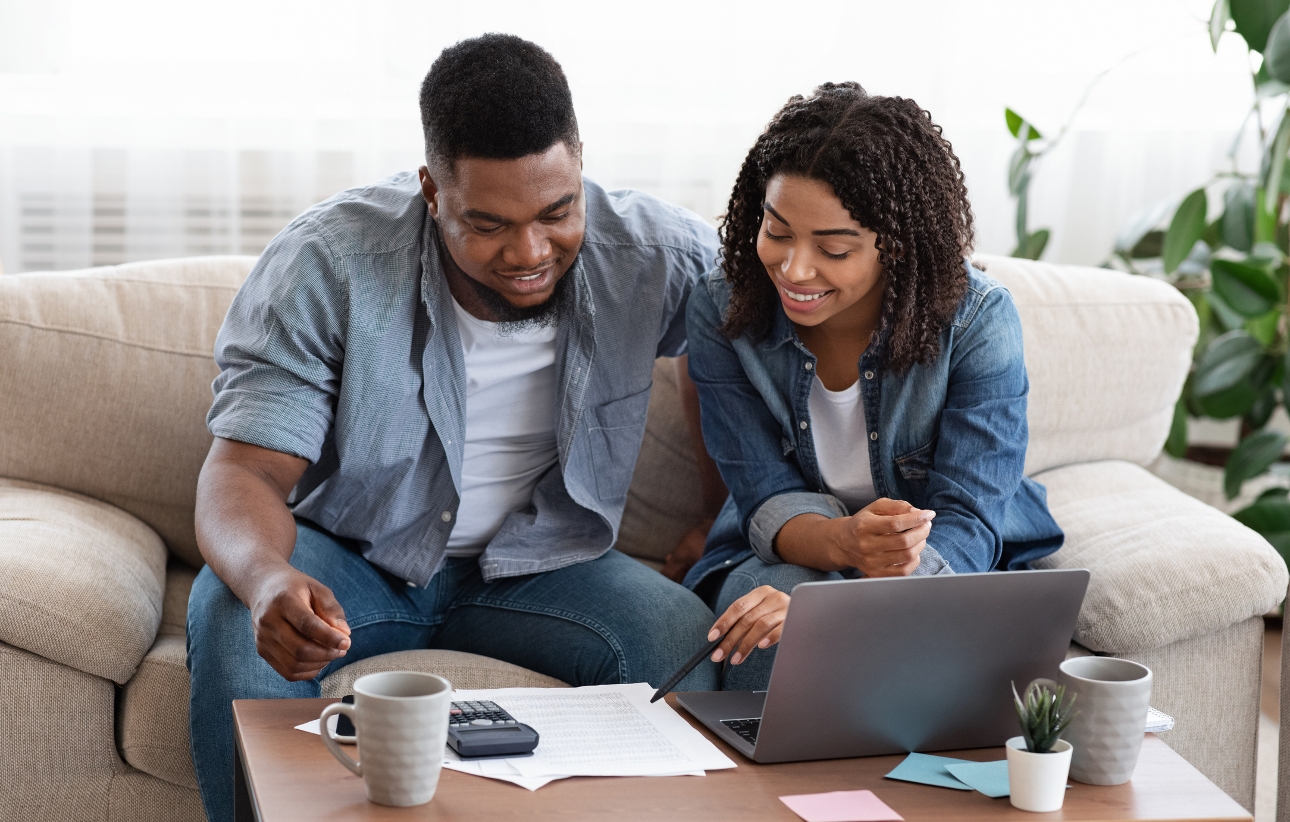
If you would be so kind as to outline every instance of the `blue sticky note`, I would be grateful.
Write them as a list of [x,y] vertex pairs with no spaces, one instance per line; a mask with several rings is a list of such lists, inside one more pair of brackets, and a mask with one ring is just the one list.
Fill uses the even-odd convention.
[[946,769],[955,777],[972,788],[992,798],[1004,797],[1010,795],[1010,786],[1008,774],[1008,765],[1006,759],[992,762],[973,762],[949,764]]
[[930,785],[967,791],[973,789],[958,779],[946,768],[950,764],[969,764],[970,761],[911,752],[898,766],[886,775],[887,778]]

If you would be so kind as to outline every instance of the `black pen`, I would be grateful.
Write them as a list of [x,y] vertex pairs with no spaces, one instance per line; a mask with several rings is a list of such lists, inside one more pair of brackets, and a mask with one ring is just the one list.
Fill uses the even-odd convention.
[[651,704],[662,698],[701,663],[705,657],[709,656],[717,647],[726,636],[723,634],[709,643],[691,658],[661,687],[655,693],[650,700]]

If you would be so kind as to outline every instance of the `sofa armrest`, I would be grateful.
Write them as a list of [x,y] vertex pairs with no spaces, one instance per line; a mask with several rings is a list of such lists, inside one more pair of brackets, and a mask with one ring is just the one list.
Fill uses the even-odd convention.
[[122,684],[129,680],[156,636],[161,617],[167,549],[158,535],[136,518],[108,504],[47,486],[0,478],[0,641],[78,670]]
[[1285,597],[1289,575],[1284,560],[1261,536],[1219,511],[1179,491],[1135,464],[1119,461],[1104,461],[1067,466],[1046,471],[1034,478],[1047,487],[1050,510],[1067,535],[1062,550],[1034,564],[1041,568],[1088,568],[1092,576],[1076,628],[1075,641],[1094,651],[1116,654],[1130,654],[1209,634],[1269,611]]

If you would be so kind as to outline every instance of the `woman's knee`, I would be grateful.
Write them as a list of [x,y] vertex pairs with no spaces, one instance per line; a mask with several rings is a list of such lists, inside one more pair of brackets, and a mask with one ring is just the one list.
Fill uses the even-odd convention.
[[802,583],[842,579],[839,573],[823,571],[789,563],[770,564],[754,557],[743,562],[729,573],[720,590],[716,612],[723,613],[733,602],[756,588],[767,585],[785,593],[791,593],[795,586]]

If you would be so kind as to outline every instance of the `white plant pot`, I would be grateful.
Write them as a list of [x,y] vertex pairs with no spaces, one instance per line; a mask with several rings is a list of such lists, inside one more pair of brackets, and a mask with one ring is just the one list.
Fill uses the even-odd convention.
[[1034,812],[1051,812],[1061,809],[1065,795],[1073,747],[1064,740],[1059,740],[1050,753],[1034,753],[1027,750],[1024,737],[1019,736],[1007,740],[1006,746],[1011,804],[1020,810]]

